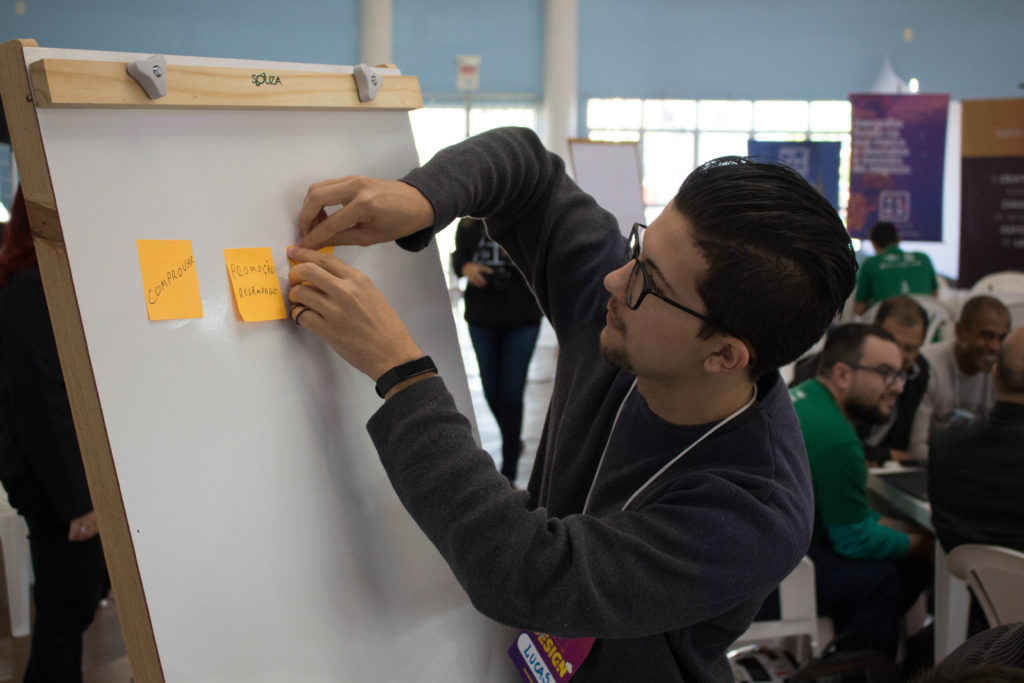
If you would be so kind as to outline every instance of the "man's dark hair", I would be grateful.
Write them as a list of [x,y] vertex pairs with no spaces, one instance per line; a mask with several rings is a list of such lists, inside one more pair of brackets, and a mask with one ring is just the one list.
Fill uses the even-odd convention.
[[978,295],[968,300],[964,305],[961,311],[959,323],[965,328],[972,329],[981,315],[986,312],[993,311],[1009,317],[1009,312],[1005,305],[998,299],[994,297],[986,295]]
[[924,673],[919,677],[914,679],[914,683],[1024,683],[1024,669],[1014,666],[1009,666],[994,664],[982,664],[980,665],[964,665],[956,667],[937,667]]
[[877,222],[871,229],[869,233],[869,239],[878,249],[883,249],[899,242],[900,238],[898,230],[894,224],[890,222]]
[[881,304],[874,320],[875,326],[881,326],[884,321],[893,317],[901,326],[912,327],[920,323],[926,331],[928,326],[928,316],[923,306],[912,297],[904,295],[895,295],[884,300]]
[[[849,235],[830,203],[795,171],[781,164],[756,163],[745,157],[723,157],[700,166],[687,177],[673,200],[677,209],[692,223],[695,240],[709,267],[696,286],[710,316],[750,346],[753,357],[748,371],[752,379],[792,361],[814,344],[841,310],[854,285],[857,266]],[[720,331],[712,324],[704,323],[699,334],[703,340]]]
[[861,359],[864,345],[867,338],[872,336],[896,343],[892,335],[882,328],[872,325],[861,323],[851,323],[835,327],[829,334],[819,360],[817,372],[818,376],[826,376],[833,367],[840,362],[849,364],[858,363]]

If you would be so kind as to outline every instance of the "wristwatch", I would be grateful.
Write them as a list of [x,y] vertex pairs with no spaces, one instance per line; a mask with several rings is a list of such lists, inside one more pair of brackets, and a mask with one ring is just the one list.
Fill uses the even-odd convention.
[[382,375],[376,382],[376,392],[383,399],[396,384],[408,379],[431,372],[437,372],[437,367],[429,356],[424,356],[418,359],[397,365]]

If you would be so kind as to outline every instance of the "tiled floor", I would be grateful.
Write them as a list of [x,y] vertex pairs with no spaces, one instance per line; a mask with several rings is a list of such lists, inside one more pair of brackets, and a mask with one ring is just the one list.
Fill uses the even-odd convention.
[[[519,463],[517,483],[521,488],[526,485],[543,424],[555,365],[556,350],[554,332],[546,324],[542,329],[529,371],[525,400],[523,436],[526,446]],[[83,667],[85,683],[128,683],[131,679],[130,670],[120,629],[115,602],[112,600],[98,611],[96,618],[85,637]],[[457,329],[480,435],[483,447],[500,460],[501,442],[499,430],[487,407],[472,347],[464,321],[457,317]],[[13,638],[11,634],[6,591],[0,588],[0,683],[21,681],[29,653],[30,637]],[[4,586],[3,567],[0,562],[0,587]]]

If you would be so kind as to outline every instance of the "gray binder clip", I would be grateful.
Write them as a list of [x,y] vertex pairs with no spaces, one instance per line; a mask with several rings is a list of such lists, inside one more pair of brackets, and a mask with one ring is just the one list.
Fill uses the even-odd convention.
[[362,102],[368,102],[373,100],[382,83],[382,77],[371,67],[365,64],[360,64],[354,67],[353,73],[357,87],[359,100]]
[[138,60],[128,65],[127,71],[143,88],[150,99],[157,99],[167,94],[166,76],[167,65],[165,57],[161,55],[153,55],[147,58]]

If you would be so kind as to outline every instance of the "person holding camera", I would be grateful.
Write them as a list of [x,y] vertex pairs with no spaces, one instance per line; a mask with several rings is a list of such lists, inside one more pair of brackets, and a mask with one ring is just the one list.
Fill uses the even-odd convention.
[[502,459],[501,472],[511,483],[515,481],[519,456],[522,449],[520,437],[523,414],[523,399],[528,367],[537,340],[542,313],[531,290],[504,250],[487,235],[483,219],[466,217],[459,222],[455,236],[456,246],[452,256],[454,272],[467,278],[465,297],[465,317],[477,359],[486,400],[498,424],[502,438]]

